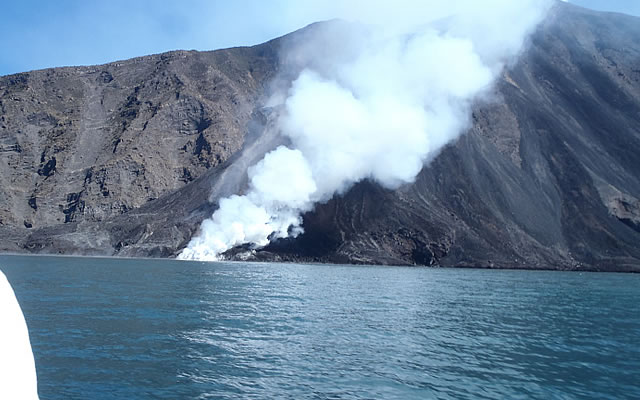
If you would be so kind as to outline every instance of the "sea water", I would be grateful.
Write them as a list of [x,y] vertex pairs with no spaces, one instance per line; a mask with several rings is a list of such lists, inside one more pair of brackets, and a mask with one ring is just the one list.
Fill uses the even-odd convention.
[[186,262],[182,261],[93,258],[0,256],[0,267],[13,286],[29,328],[36,363],[40,399],[537,399],[607,399],[640,398],[640,275],[629,274],[322,265]]

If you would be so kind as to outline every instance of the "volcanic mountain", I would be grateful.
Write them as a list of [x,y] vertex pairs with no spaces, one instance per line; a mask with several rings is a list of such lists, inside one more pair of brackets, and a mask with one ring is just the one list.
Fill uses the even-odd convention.
[[[276,241],[257,252],[242,248],[229,251],[227,257],[275,261],[406,264],[459,267],[567,269],[640,272],[640,19],[626,15],[595,12],[564,3],[557,5],[538,28],[518,62],[504,70],[493,97],[474,105],[472,128],[423,169],[414,183],[390,191],[366,180],[303,216],[305,233],[296,238]],[[281,55],[281,48],[304,41],[308,32],[329,23],[320,23],[258,46],[204,52],[178,51],[96,66],[55,68],[0,77],[0,249],[5,252],[160,257],[174,257],[216,208],[218,199],[246,189],[246,170],[266,152],[285,142],[272,123],[277,110],[263,106],[273,84],[286,85],[296,72]]]

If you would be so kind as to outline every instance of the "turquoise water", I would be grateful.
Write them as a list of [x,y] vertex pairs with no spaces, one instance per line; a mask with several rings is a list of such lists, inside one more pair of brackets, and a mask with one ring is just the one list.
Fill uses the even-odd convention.
[[274,264],[210,263],[146,260],[0,256],[0,267],[14,287],[28,323],[37,366],[41,399],[536,399],[605,399],[640,398],[640,275],[621,274],[474,270]]

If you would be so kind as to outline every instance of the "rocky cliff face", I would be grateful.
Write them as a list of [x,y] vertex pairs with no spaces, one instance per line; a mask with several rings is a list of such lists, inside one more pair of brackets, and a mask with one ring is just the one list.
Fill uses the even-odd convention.
[[[272,42],[253,48],[240,48],[214,52],[176,52],[139,58],[95,67],[61,68],[0,77],[0,228],[5,238],[1,247],[10,251],[23,251],[112,253],[122,247],[118,239],[114,244],[102,229],[104,223],[155,201],[191,183],[205,172],[222,164],[243,146],[247,129],[255,108],[277,68],[277,55]],[[99,232],[93,235],[84,230]],[[206,194],[201,200],[206,203]]]
[[[494,100],[476,104],[472,129],[456,143],[446,148],[419,176],[416,183],[391,192],[365,181],[304,217],[305,234],[296,239],[279,241],[249,257],[266,260],[411,264],[453,266],[506,267],[640,271],[640,19],[594,12],[563,4],[555,8],[517,64],[505,71]],[[0,247],[3,251],[151,256],[174,256],[216,207],[216,199],[243,190],[245,169],[281,141],[271,125],[272,111],[261,107],[269,87],[282,68],[279,51],[284,42],[304,39],[304,31],[259,46],[207,52],[173,52],[94,67],[60,68],[0,77]],[[228,256],[246,257],[239,248]]]

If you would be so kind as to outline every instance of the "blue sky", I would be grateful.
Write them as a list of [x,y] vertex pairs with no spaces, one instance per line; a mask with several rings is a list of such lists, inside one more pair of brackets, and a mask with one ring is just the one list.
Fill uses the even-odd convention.
[[[87,0],[5,0],[0,15],[0,75],[57,66],[98,64],[177,49],[209,50],[235,46],[257,44],[299,28],[311,22],[333,17],[326,7],[314,6],[319,3],[302,0],[186,0],[179,1],[159,0],[111,0],[107,1]],[[640,0],[570,0],[572,3],[596,9],[617,11],[640,15]]]
[[57,66],[99,64],[133,57],[179,49],[207,50],[260,43],[301,27],[312,21],[314,12],[324,19],[331,17],[314,8],[286,7],[287,0],[183,0],[179,1],[159,0],[39,0],[5,0],[0,12],[0,75]]
[[583,7],[604,11],[610,11],[624,13],[632,15],[640,16],[640,1],[636,0],[569,0],[569,2]]

